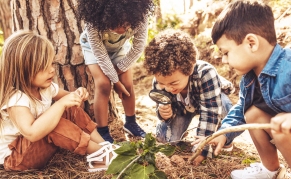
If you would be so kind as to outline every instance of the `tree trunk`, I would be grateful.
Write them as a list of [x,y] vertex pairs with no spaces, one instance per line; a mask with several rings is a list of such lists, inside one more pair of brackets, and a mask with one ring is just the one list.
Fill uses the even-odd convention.
[[0,5],[0,28],[3,32],[4,38],[5,39],[9,36],[11,35],[11,28],[12,26],[11,21],[12,23],[11,18],[11,10],[9,6],[10,6],[10,0],[1,0]]
[[[77,21],[76,10],[77,0],[52,0],[48,1],[44,0],[12,0],[10,5],[12,12],[12,32],[21,29],[29,29],[47,37],[54,45],[56,54],[55,57],[55,62],[57,62],[56,69],[56,75],[54,80],[60,87],[69,91],[73,91],[82,86],[88,89],[89,95],[89,99],[85,103],[84,109],[89,114],[92,119],[94,118],[93,108],[94,88],[94,84],[93,79],[87,67],[85,66],[80,44],[79,42],[79,38],[84,26],[84,22]],[[109,116],[110,121],[119,119],[118,112],[115,106],[114,97],[112,92],[110,103]]]

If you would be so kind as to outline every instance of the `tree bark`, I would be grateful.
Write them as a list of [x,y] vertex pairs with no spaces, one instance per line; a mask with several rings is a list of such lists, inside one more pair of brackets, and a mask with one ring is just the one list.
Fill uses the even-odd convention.
[[1,0],[0,5],[0,28],[3,32],[3,36],[5,40],[8,36],[10,36],[12,31],[11,30],[12,25],[11,22],[11,13],[10,4],[10,0]]
[[[73,91],[82,86],[88,90],[89,94],[89,99],[85,102],[84,107],[85,111],[89,114],[92,119],[94,119],[93,107],[94,89],[94,81],[88,69],[85,65],[79,41],[80,34],[82,33],[84,25],[84,21],[78,21],[76,5],[77,5],[77,0],[52,0],[48,1],[40,0],[12,0],[10,5],[12,14],[12,32],[22,29],[28,29],[36,32],[41,35],[45,36],[53,43],[55,50],[56,74],[54,80],[60,87],[69,91]],[[109,116],[109,121],[116,120],[119,118],[117,109],[115,107],[114,97],[112,92],[110,103]]]

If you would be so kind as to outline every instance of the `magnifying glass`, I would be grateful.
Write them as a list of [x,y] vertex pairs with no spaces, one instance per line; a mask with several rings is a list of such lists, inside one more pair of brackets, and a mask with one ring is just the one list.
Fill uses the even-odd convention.
[[154,101],[159,104],[168,105],[166,104],[171,104],[174,115],[175,114],[185,115],[186,113],[185,106],[179,101],[177,101],[175,95],[172,94],[166,91],[165,89],[161,90],[156,89],[152,89],[149,93],[149,97]]
[[149,97],[154,101],[159,104],[165,104],[163,105],[171,104],[173,100],[173,96],[168,92],[164,90],[152,89],[149,93]]

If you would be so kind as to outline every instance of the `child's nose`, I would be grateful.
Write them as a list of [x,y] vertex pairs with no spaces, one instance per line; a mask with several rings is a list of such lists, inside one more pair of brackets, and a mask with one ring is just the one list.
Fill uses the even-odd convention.
[[165,86],[165,90],[168,92],[170,92],[174,89],[173,88],[169,86]]
[[227,64],[228,62],[227,58],[226,57],[222,57],[222,63],[223,63]]

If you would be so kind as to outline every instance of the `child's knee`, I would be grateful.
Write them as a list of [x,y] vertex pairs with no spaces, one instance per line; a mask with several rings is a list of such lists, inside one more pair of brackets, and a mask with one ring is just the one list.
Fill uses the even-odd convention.
[[252,106],[246,111],[245,115],[245,119],[246,123],[269,123],[272,116],[267,113],[264,111],[254,106]]
[[100,93],[101,94],[108,96],[110,95],[111,89],[111,85],[110,81],[104,80],[98,79],[100,80],[95,80],[95,91]]

